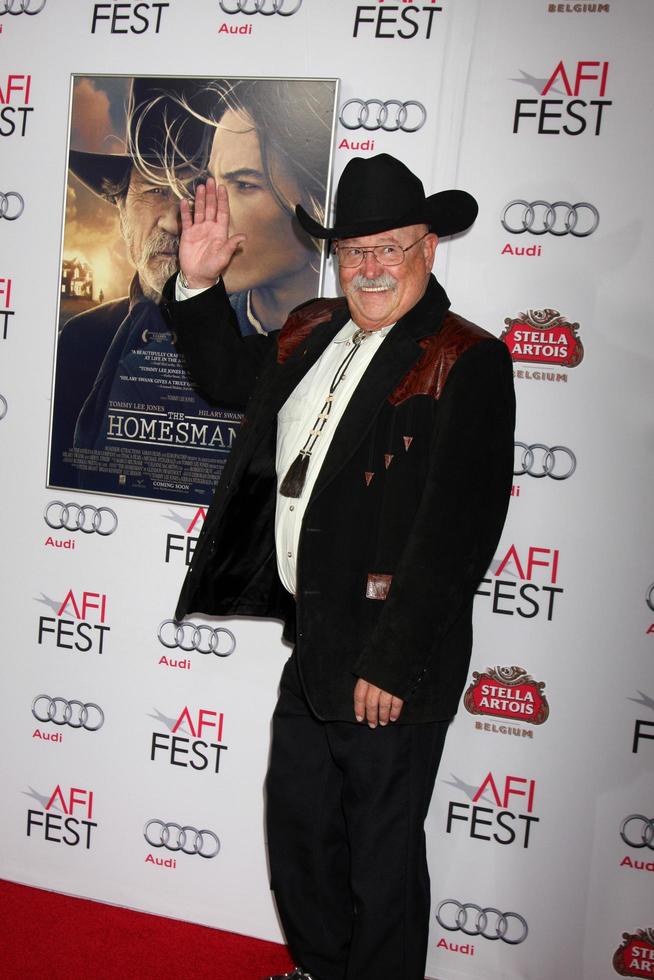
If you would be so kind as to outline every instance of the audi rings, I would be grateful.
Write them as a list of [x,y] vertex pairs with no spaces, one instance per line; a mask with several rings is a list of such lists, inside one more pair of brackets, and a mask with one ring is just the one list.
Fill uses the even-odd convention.
[[[196,651],[202,654],[208,654],[212,653],[220,657],[228,657],[233,653],[236,647],[236,640],[234,634],[228,629],[224,627],[217,627],[213,628],[205,624],[200,625],[190,622],[177,622],[169,618],[160,624],[157,635],[160,643],[170,649],[178,648],[186,652]],[[224,634],[229,649],[220,650],[221,638]]]
[[[461,931],[470,936],[478,935],[486,939],[494,941],[500,939],[507,944],[516,945],[522,943],[528,936],[528,926],[524,917],[514,912],[504,913],[494,908],[483,909],[474,903],[460,903],[453,899],[446,899],[439,904],[436,911],[436,919],[443,928],[449,931]],[[447,906],[452,906],[458,910],[455,915],[449,914],[450,923],[441,917],[441,911]],[[474,918],[474,925],[470,920],[469,911],[477,912]]]
[[7,413],[8,409],[8,405],[7,401],[4,396],[0,394],[0,420],[4,419]]
[[[401,101],[393,99],[384,101],[377,99],[364,100],[353,98],[346,101],[341,108],[339,120],[343,127],[350,130],[363,129],[367,131],[382,130],[388,132],[402,131],[406,133],[415,132],[422,128],[428,116],[424,105],[416,100]],[[373,107],[377,110],[371,114]],[[358,106],[358,112],[353,108]]]
[[[31,707],[32,713],[36,719],[42,723],[52,722],[53,724],[61,726],[66,725],[75,729],[83,728],[88,731],[97,731],[104,723],[105,718],[104,713],[100,706],[94,703],[83,703],[78,700],[70,700],[60,697],[51,698],[48,694],[41,694],[34,698]],[[40,707],[39,702],[44,702]]]
[[548,233],[558,237],[570,234],[575,237],[587,237],[597,229],[600,220],[597,208],[588,202],[580,202],[573,204],[563,201],[549,202],[538,200],[530,203],[524,200],[518,199],[507,204],[502,214],[501,222],[505,230],[513,234],[521,234],[527,231],[534,235],[542,235]]
[[241,13],[248,15],[259,13],[265,16],[276,14],[286,17],[295,14],[302,5],[302,0],[232,0],[228,3],[224,0],[220,0],[220,7],[223,12],[231,15]]
[[[620,835],[623,841],[629,846],[636,848],[642,848],[646,847],[651,850],[654,850],[654,818],[649,818],[641,814],[632,814],[624,819],[621,825],[620,831]],[[629,826],[637,821],[640,821],[640,826]],[[631,838],[635,836],[636,840]]]
[[649,588],[646,595],[646,603],[650,610],[654,613],[654,582]]
[[[18,193],[14,191],[10,191],[5,193],[0,192],[0,219],[4,219],[8,221],[14,221],[22,215],[25,205],[23,197]],[[15,199],[17,203],[13,206],[10,202],[10,199]]]
[[102,536],[108,536],[114,533],[118,525],[118,519],[115,511],[108,507],[104,506],[97,508],[91,505],[81,505],[71,502],[65,503],[56,499],[48,504],[44,512],[44,520],[50,528],[58,530],[64,529],[73,532],[79,530],[86,534],[97,533]]
[[517,476],[527,474],[535,478],[539,479],[547,476],[554,480],[561,481],[570,478],[576,470],[577,462],[575,454],[567,447],[561,445],[552,447],[537,443],[529,445],[516,441],[513,448],[521,450],[521,454],[518,459],[514,454],[514,466],[513,475]]
[[[158,819],[150,819],[144,827],[144,836],[150,847],[163,847],[171,851],[181,851],[188,855],[198,854],[206,859],[214,858],[220,851],[220,841],[218,837],[213,831],[206,829],[197,830],[189,825],[182,826],[172,822],[166,823]],[[156,826],[160,828],[159,832],[153,835],[150,829]]]
[[0,0],[0,16],[7,14],[14,16],[24,13],[29,16],[33,16],[41,12],[45,7],[47,0],[30,0]]

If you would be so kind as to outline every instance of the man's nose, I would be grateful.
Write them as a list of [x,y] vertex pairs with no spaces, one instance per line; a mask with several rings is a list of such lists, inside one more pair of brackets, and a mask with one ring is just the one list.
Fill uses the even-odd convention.
[[160,214],[157,223],[160,229],[167,232],[172,235],[178,235],[180,230],[180,220],[179,201],[176,196],[171,195],[162,206]]
[[372,251],[367,251],[364,253],[363,270],[363,274],[368,278],[376,278],[384,268]]

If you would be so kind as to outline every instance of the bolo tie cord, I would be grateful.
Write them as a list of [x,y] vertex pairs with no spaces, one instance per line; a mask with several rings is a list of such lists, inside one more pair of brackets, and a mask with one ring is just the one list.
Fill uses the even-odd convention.
[[300,497],[305,486],[308,468],[312,453],[329,417],[336,390],[344,379],[348,368],[364,340],[369,335],[367,331],[358,328],[352,338],[352,348],[344,358],[338,367],[333,377],[325,402],[312,427],[305,443],[286,473],[278,491],[282,496],[296,498]]

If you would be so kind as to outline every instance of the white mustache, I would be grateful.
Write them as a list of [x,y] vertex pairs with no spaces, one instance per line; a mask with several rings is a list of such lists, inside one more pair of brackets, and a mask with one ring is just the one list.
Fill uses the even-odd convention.
[[373,278],[367,277],[361,274],[356,275],[351,282],[348,291],[356,291],[364,288],[369,289],[394,289],[396,286],[396,280],[388,273],[383,273],[378,276]]
[[162,231],[160,231],[153,234],[147,241],[144,247],[143,254],[144,260],[148,260],[158,254],[171,252],[177,255],[179,248],[179,237],[170,235]]

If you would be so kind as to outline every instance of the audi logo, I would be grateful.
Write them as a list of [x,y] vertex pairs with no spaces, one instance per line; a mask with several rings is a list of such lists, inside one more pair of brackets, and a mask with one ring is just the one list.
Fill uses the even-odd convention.
[[[179,623],[169,618],[160,624],[157,635],[160,643],[170,649],[178,648],[186,652],[196,651],[202,654],[213,653],[220,657],[228,657],[233,653],[236,647],[236,641],[233,633],[225,627],[217,627],[213,628],[204,624],[200,625],[190,622]],[[224,634],[229,649],[220,649],[221,638]]]
[[[163,847],[171,851],[181,851],[188,855],[198,854],[206,859],[214,858],[220,851],[220,840],[213,831],[206,829],[197,830],[189,825],[183,826],[172,822],[166,823],[158,819],[150,819],[144,827],[144,836],[150,847]],[[156,826],[160,829],[155,831]]]
[[[51,722],[56,725],[67,725],[72,728],[83,728],[88,731],[97,731],[104,723],[105,718],[103,710],[96,703],[83,703],[77,700],[67,700],[61,697],[52,698],[46,694],[41,694],[34,698],[31,707],[32,713],[36,719],[42,723]],[[42,702],[41,706],[37,707]]]
[[80,505],[76,503],[65,503],[56,499],[48,504],[44,512],[44,520],[50,528],[58,530],[65,529],[72,532],[79,530],[86,534],[97,533],[102,536],[108,536],[114,533],[118,525],[118,519],[116,513],[110,508],[104,506],[97,508],[91,505]]
[[8,404],[5,398],[0,393],[0,420],[4,419],[7,413],[8,409]]
[[[4,219],[8,221],[13,221],[20,217],[24,210],[24,199],[19,193],[12,191],[4,193],[0,192],[0,219]],[[13,205],[9,202],[13,198],[17,203]]]
[[[450,931],[455,931],[459,930],[470,936],[478,935],[489,940],[501,939],[505,943],[515,945],[522,943],[528,936],[528,926],[524,917],[514,912],[504,913],[492,907],[484,909],[473,903],[466,903],[462,904],[452,898],[441,901],[436,911],[436,919],[443,928]],[[441,915],[441,911],[448,905],[459,911],[448,913],[445,918],[451,920],[447,922]],[[469,912],[473,910],[476,914],[470,923],[473,928],[467,928],[470,919]]]
[[646,602],[651,611],[654,612],[654,583],[651,584],[646,595]]
[[503,212],[501,222],[506,231],[516,235],[527,231],[535,235],[551,234],[558,237],[570,234],[576,237],[587,237],[595,231],[599,224],[599,211],[589,202],[580,202],[573,204],[563,201],[557,201],[551,204],[541,199],[530,203],[520,199],[508,203]]
[[240,13],[251,15],[258,13],[268,16],[275,14],[282,16],[291,16],[299,10],[302,5],[302,0],[266,0],[233,0],[229,3],[224,0],[220,0],[220,7],[223,12],[230,15]]
[[576,456],[568,447],[560,446],[549,447],[543,444],[533,444],[529,445],[516,441],[514,445],[514,476],[527,474],[539,479],[547,476],[556,481],[565,480],[572,476],[576,469],[577,463]]
[[350,130],[363,129],[368,131],[383,130],[387,132],[394,132],[400,130],[406,133],[416,132],[424,125],[427,115],[424,105],[416,100],[401,101],[393,99],[383,101],[376,99],[363,100],[354,98],[345,102],[341,109],[339,120],[343,127]]
[[[620,835],[623,841],[629,846],[636,848],[648,848],[654,851],[654,818],[649,818],[640,814],[632,814],[623,820],[620,830]],[[635,822],[637,823],[628,830],[629,826]],[[635,835],[636,839],[632,839]]]
[[45,7],[47,0],[41,0],[40,5],[37,6],[38,0],[0,0],[0,16],[7,14],[14,16],[24,13],[29,16],[33,16],[41,12]]

